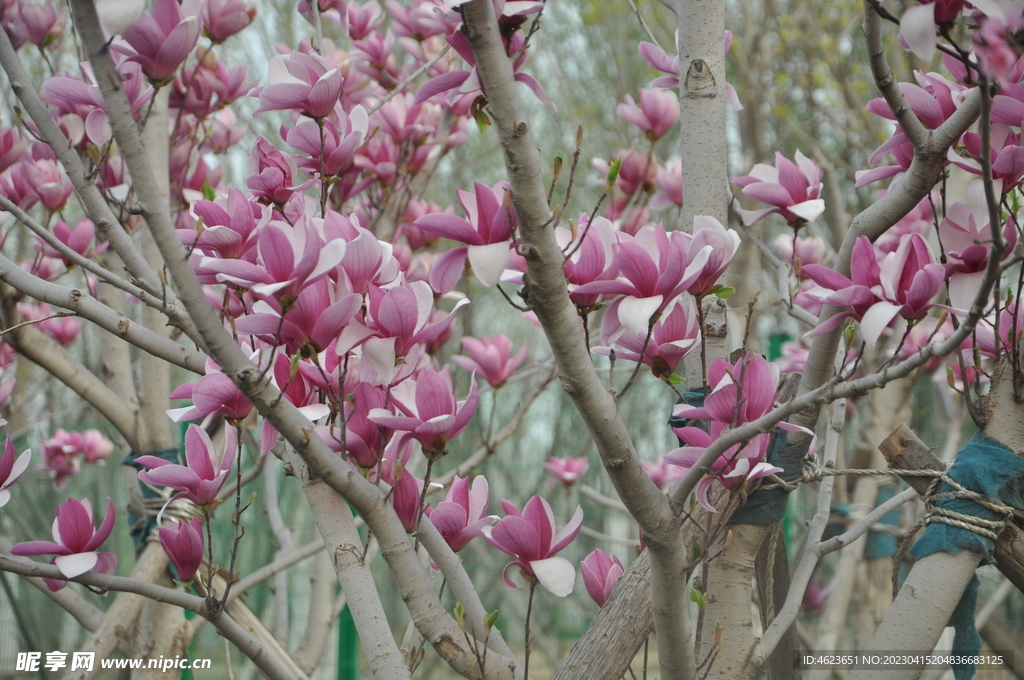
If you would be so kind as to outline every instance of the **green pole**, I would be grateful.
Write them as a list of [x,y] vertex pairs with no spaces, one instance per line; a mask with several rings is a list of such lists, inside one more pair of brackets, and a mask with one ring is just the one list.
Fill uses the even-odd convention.
[[338,649],[337,680],[358,680],[358,637],[352,616],[346,604],[339,616],[338,625]]
[[[338,629],[337,680],[358,680],[359,660],[359,640],[353,617],[347,604],[339,614]],[[354,517],[357,513],[354,508],[350,504],[350,510]],[[363,537],[363,530],[358,533]]]

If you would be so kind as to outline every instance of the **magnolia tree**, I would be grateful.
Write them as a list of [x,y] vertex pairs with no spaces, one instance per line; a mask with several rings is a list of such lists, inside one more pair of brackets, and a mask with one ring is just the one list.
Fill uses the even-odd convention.
[[[1001,567],[1019,585],[1012,523],[1024,444],[1020,413],[1018,190],[1024,174],[1021,6],[989,0],[914,3],[901,14],[875,0],[863,3],[863,34],[878,98],[862,103],[892,127],[855,184],[877,190],[877,199],[848,223],[841,243],[827,243],[814,223],[826,210],[818,164],[798,151],[730,174],[727,119],[746,97],[725,82],[725,56],[733,41],[722,4],[664,0],[678,21],[674,45],[661,47],[635,4],[630,4],[648,36],[634,58],[661,73],[617,108],[641,140],[610,160],[596,160],[602,185],[581,182],[586,132],[581,125],[572,158],[537,148],[525,98],[551,104],[529,61],[547,6],[537,1],[299,2],[309,40],[277,47],[266,73],[222,62],[225,41],[243,41],[257,8],[243,0],[70,0],[70,16],[51,2],[0,2],[0,61],[19,104],[0,132],[0,204],[7,221],[0,271],[5,405],[9,418],[20,405],[13,366],[33,361],[88,402],[115,428],[130,458],[128,508],[102,498],[67,498],[57,508],[51,541],[28,535],[3,537],[0,568],[37,584],[91,632],[82,650],[151,658],[181,656],[197,628],[180,610],[198,613],[271,679],[305,677],[321,663],[325,637],[292,651],[245,609],[237,595],[325,548],[314,582],[310,621],[331,621],[333,584],[340,584],[374,678],[409,678],[430,647],[457,673],[469,678],[529,678],[535,598],[566,597],[581,582],[602,609],[556,677],[620,678],[653,629],[662,678],[792,676],[796,618],[820,557],[859,540],[880,518],[918,493],[906,490],[824,541],[845,419],[857,397],[871,449],[896,427],[916,374],[940,372],[984,434],[972,472],[942,478],[954,508],[933,507],[938,484],[925,487],[928,533],[957,522],[962,528],[923,538],[906,585],[860,643],[870,650],[932,650],[951,615],[972,604],[972,575],[1000,537]],[[473,471],[520,429],[534,400],[556,375],[588,429],[618,500],[588,493],[628,513],[639,528],[638,556],[630,567],[598,548],[577,566],[559,554],[587,527],[579,507],[560,521],[543,495],[490,502],[488,480]],[[247,575],[235,567],[246,547],[244,487],[264,471],[270,455],[298,480],[321,537],[309,547],[291,546],[270,480],[268,514],[282,548],[274,562]],[[730,221],[758,248],[772,273],[763,287],[802,329],[780,365],[760,356],[753,320],[757,295],[727,310],[729,268],[742,240]],[[460,338],[462,354],[446,359],[460,307],[500,290],[508,315],[542,327],[549,357],[533,362],[504,335]],[[642,462],[620,412],[638,378],[649,373],[675,402],[671,424],[681,446]],[[525,631],[497,625],[457,553],[478,537],[505,555],[503,582],[526,598]],[[498,138],[508,179],[463,186],[437,206],[423,192],[450,152],[474,136]],[[48,433],[36,462],[56,488],[115,448],[96,431]],[[778,525],[788,494],[802,482],[819,483],[797,566],[790,574]],[[8,442],[0,464],[0,513],[16,513],[33,455]],[[369,569],[380,555],[413,621],[404,643],[396,639]],[[841,560],[816,651],[832,651],[850,594],[849,549]],[[473,422],[485,392],[491,405],[479,451],[453,464],[448,448]],[[127,510],[141,548],[133,568],[102,548]],[[90,371],[73,348],[84,321],[106,331],[99,367]],[[935,69],[898,83],[886,54],[905,50]],[[499,387],[522,378],[534,381],[504,422],[495,416]],[[587,470],[586,459],[552,458],[545,467],[568,488]],[[285,121],[242,151],[244,109],[256,120]],[[229,184],[218,160],[248,153],[244,176]],[[920,669],[854,670],[853,677],[916,677]],[[116,592],[103,610],[74,592],[79,588]],[[854,501],[874,506],[878,483],[858,483]],[[756,561],[761,625],[755,630],[750,611]],[[980,650],[967,625],[958,627],[958,650]],[[776,243],[766,246],[764,223],[785,225]],[[830,417],[811,446],[822,406]],[[188,424],[179,451],[172,423]],[[680,140],[666,159],[660,139]],[[90,677],[96,669],[72,669],[67,677]]]

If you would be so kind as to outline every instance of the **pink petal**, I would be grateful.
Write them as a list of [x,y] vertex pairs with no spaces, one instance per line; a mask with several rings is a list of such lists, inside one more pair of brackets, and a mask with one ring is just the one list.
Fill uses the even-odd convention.
[[530,561],[529,565],[534,574],[543,586],[553,594],[559,597],[564,597],[570,594],[574,589],[576,572],[572,564],[564,558],[556,556],[541,560]]

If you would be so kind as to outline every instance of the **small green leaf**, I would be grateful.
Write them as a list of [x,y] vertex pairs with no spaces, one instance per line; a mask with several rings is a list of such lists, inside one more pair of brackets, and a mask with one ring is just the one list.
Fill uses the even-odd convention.
[[692,549],[693,559],[699,559],[703,553],[703,549],[701,544],[699,541],[695,541]]
[[736,293],[736,289],[730,286],[719,284],[714,287],[711,292],[721,299],[726,299],[730,297]]
[[489,635],[491,628],[496,624],[500,611],[496,610],[492,612],[487,614],[485,618],[485,633]]
[[206,200],[212,201],[216,199],[217,196],[216,191],[212,185],[206,180],[203,185],[202,190],[203,198]]
[[465,610],[463,605],[461,602],[457,602],[455,606],[453,614],[460,628],[465,632],[465,622],[464,618]]
[[563,165],[564,159],[562,152],[558,152],[554,158],[553,175],[553,181],[557,181],[561,171]]
[[606,188],[609,192],[615,184],[621,168],[622,160],[621,158],[617,158],[613,162],[610,167],[607,178],[607,183]]
[[706,599],[706,595],[700,591],[695,588],[691,588],[690,593],[690,600],[696,604],[701,608],[705,607]]
[[673,373],[668,378],[669,382],[674,385],[678,385],[684,382],[686,380],[677,374]]

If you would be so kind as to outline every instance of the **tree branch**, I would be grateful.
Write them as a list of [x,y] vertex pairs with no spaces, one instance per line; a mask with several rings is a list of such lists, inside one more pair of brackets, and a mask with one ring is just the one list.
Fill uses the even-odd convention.
[[[141,595],[140,602],[146,599],[168,603],[190,610],[211,621],[221,634],[245,653],[270,680],[292,680],[290,676],[274,657],[270,656],[252,637],[233,620],[224,614],[212,615],[203,598],[136,578],[112,576],[93,572],[88,572],[73,579],[66,579],[56,566],[35,562],[29,559],[0,554],[0,569],[25,576],[68,580],[97,588]],[[158,550],[163,550],[157,545]]]
[[877,10],[870,0],[864,0],[864,18],[863,29],[871,70],[875,82],[903,131],[916,149],[922,148],[928,143],[929,133],[912,109],[908,105],[889,66],[881,36],[881,20]]
[[43,280],[28,273],[0,253],[0,280],[15,289],[38,300],[66,309],[154,356],[199,375],[205,374],[205,354],[188,348],[156,333],[116,312],[94,298],[78,289],[72,289]]

